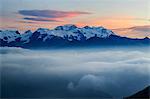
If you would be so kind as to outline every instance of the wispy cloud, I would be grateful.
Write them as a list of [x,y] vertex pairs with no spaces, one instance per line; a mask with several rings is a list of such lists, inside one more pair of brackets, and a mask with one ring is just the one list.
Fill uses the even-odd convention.
[[150,25],[146,25],[144,26],[136,26],[128,28],[122,28],[114,29],[112,30],[122,36],[125,36],[135,38],[139,38],[150,37]]
[[29,16],[22,19],[26,20],[39,21],[57,22],[64,19],[65,18],[70,18],[75,17],[81,15],[90,14],[92,14],[88,12],[74,11],[65,11],[51,10],[19,10],[18,12],[19,14],[25,16]]
[[34,21],[39,21],[52,22],[60,22],[58,20],[46,18],[34,18],[26,17],[22,19]]

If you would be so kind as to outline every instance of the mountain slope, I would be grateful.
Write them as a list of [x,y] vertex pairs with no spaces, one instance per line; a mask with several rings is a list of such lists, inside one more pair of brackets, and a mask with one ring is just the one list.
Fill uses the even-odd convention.
[[123,99],[150,99],[150,86],[149,86],[144,89],[134,94],[133,95]]

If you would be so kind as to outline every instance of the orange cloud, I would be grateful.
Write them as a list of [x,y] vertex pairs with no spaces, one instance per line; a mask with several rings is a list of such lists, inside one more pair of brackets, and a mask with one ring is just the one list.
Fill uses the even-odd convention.
[[20,10],[19,9],[18,14],[24,16],[24,18],[22,19],[26,20],[30,21],[28,20],[33,21],[43,21],[47,22],[45,21],[52,22],[57,22],[61,19],[62,20],[64,20],[64,18],[70,18],[85,14],[92,14],[88,12],[74,11],[65,11],[51,10]]

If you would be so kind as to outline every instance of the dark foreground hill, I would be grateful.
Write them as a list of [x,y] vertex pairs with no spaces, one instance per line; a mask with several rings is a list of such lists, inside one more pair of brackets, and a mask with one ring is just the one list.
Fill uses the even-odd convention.
[[124,98],[125,99],[150,99],[150,86],[149,86],[145,88],[144,89],[128,97]]

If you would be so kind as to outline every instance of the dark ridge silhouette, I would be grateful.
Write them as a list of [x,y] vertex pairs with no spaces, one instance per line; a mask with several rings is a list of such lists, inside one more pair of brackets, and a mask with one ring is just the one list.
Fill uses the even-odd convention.
[[144,89],[128,97],[123,98],[126,99],[150,99],[150,86],[149,86]]

